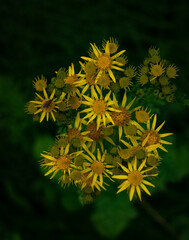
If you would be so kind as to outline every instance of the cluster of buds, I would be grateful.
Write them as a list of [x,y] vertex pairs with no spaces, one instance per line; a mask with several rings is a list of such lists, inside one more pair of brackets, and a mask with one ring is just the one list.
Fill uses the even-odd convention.
[[[159,154],[159,150],[167,151],[164,146],[171,143],[163,139],[173,133],[160,133],[165,121],[157,127],[157,115],[152,113],[150,109],[146,106],[136,106],[136,96],[132,96],[132,86],[134,86],[134,80],[137,75],[141,77],[141,72],[148,68],[147,64],[140,66],[138,74],[136,68],[132,66],[126,66],[128,58],[124,55],[126,50],[118,51],[119,45],[115,39],[110,38],[109,40],[103,42],[102,47],[98,48],[95,44],[91,44],[89,51],[89,57],[80,57],[84,61],[80,62],[81,70],[76,74],[73,63],[67,71],[61,68],[57,71],[55,77],[51,79],[51,83],[47,85],[47,81],[43,76],[36,78],[33,84],[36,91],[36,98],[27,104],[27,112],[34,115],[35,120],[40,122],[51,119],[58,122],[59,129],[59,133],[56,137],[55,143],[48,151],[41,154],[42,158],[40,162],[41,166],[45,168],[45,176],[49,175],[51,179],[56,178],[64,187],[74,185],[80,190],[82,202],[86,203],[91,202],[103,190],[107,190],[113,182],[119,182],[117,193],[125,191],[129,194],[130,202],[136,195],[141,201],[141,192],[145,192],[149,195],[151,194],[146,186],[155,187],[151,182],[159,174],[158,167],[162,160]],[[160,70],[165,71],[163,65],[157,61],[157,57],[154,53],[156,49],[152,48],[149,52],[152,56],[154,62],[150,69],[151,78],[150,83],[156,79],[160,82]],[[174,68],[172,65],[167,67],[166,74],[171,75],[170,68]],[[142,85],[146,84],[141,82]]]

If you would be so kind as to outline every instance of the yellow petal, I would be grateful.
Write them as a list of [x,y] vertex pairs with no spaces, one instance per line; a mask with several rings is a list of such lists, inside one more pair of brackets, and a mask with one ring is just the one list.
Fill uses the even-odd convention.
[[43,88],[43,92],[46,99],[48,99],[48,96],[46,91],[45,88]]
[[117,58],[125,52],[127,50],[123,50],[119,52],[110,58],[112,59],[112,60]]
[[117,179],[128,179],[128,176],[124,175],[114,175],[116,176],[112,176],[112,178]]
[[165,124],[165,120],[156,130],[156,132],[160,132],[159,131],[163,126]]
[[122,101],[122,107],[125,107],[127,100],[127,96],[125,91]]
[[152,195],[151,194],[144,184],[141,183],[140,186],[148,195]]
[[110,78],[114,81],[112,82],[116,83],[116,80],[114,75],[112,71],[109,69],[108,71]]
[[136,189],[137,193],[140,200],[141,201],[142,200],[141,197],[141,191],[138,185],[137,184]]
[[42,113],[40,118],[40,122],[42,122],[45,117],[46,113],[47,112],[42,111],[44,112]]
[[130,201],[132,201],[134,193],[135,193],[135,186],[131,186],[130,192],[129,193],[129,197]]
[[142,170],[146,163],[146,160],[143,160],[143,161],[140,165],[138,169],[139,172]]
[[143,179],[142,182],[143,183],[146,185],[148,185],[154,187],[155,187],[153,184]]
[[157,115],[155,113],[152,125],[152,130],[154,130],[156,125],[157,119]]

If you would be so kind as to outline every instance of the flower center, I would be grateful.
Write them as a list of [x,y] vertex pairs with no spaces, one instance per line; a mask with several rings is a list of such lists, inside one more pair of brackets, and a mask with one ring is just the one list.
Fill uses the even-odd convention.
[[128,174],[128,180],[130,184],[135,186],[140,184],[142,181],[143,177],[141,173],[142,172],[136,171],[132,171],[132,172]]
[[93,106],[93,110],[96,115],[101,115],[105,113],[106,112],[106,108],[107,106],[105,101],[101,99],[102,100],[96,99],[98,100],[94,100]]
[[137,127],[134,125],[130,125],[125,127],[125,131],[126,135],[132,136],[136,135],[137,131]]
[[118,47],[119,46],[115,43],[111,42],[109,44],[109,49],[111,54],[115,53],[117,51]]
[[120,149],[122,150],[118,151],[119,156],[123,159],[126,160],[130,158],[131,156],[131,150],[129,149]]
[[99,69],[104,70],[108,69],[109,67],[110,69],[111,63],[111,58],[108,56],[104,54],[102,55],[98,58],[96,62]]
[[141,139],[142,143],[143,141],[148,135],[149,133],[149,137],[145,145],[146,146],[153,145],[159,143],[160,137],[158,133],[154,130],[147,130],[142,134]]
[[70,177],[71,179],[75,181],[80,180],[82,175],[81,172],[82,171],[75,170],[71,172]]
[[82,140],[83,137],[82,136],[79,130],[75,128],[71,128],[69,129],[68,130],[67,135],[69,143],[70,143],[73,138],[78,138],[78,139]]
[[161,76],[163,72],[163,69],[161,65],[155,64],[157,65],[153,65],[151,68],[151,74],[156,77]]
[[72,96],[69,100],[69,104],[72,109],[78,109],[80,106],[81,105],[80,100],[77,96]]
[[105,168],[104,169],[104,164],[102,162],[96,161],[91,164],[91,168],[93,172],[99,175],[103,173]]
[[122,107],[120,107],[117,109],[123,111],[121,112],[112,112],[111,115],[112,118],[115,124],[115,125],[120,126],[125,126],[123,125],[128,124],[131,118],[131,113],[126,109]]
[[40,79],[38,79],[34,84],[35,89],[38,91],[43,91],[43,88],[46,88],[47,86],[46,80]]
[[71,160],[69,157],[70,156],[64,155],[62,155],[57,159],[56,164],[58,168],[58,169],[63,170],[68,170],[70,166]]
[[140,110],[135,113],[136,114],[136,118],[138,122],[142,123],[146,123],[147,122],[149,118],[149,114],[145,111],[144,110]]
[[96,122],[93,122],[91,123],[87,126],[86,131],[90,131],[90,133],[88,133],[89,138],[90,138],[95,141],[101,140],[100,139],[104,136],[101,134],[102,128],[101,126],[97,131],[97,126]]
[[98,84],[103,87],[105,88],[109,86],[110,82],[110,79],[107,74],[103,73],[98,79]]
[[95,74],[96,70],[96,65],[92,62],[88,62],[87,64],[86,62],[85,69],[86,73],[89,74]]
[[47,99],[43,101],[42,106],[43,111],[48,112],[54,111],[53,110],[55,107],[55,103],[53,99]]

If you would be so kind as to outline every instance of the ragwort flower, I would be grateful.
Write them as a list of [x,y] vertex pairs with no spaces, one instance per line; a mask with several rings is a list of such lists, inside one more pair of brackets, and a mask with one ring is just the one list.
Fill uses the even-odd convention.
[[87,174],[86,180],[91,178],[91,186],[92,188],[96,187],[99,191],[99,184],[102,188],[104,181],[104,177],[106,177],[110,179],[111,181],[111,177],[112,173],[109,169],[113,168],[115,166],[109,165],[104,161],[105,159],[106,151],[101,154],[100,150],[98,148],[97,151],[97,157],[93,154],[86,148],[85,147],[85,151],[89,154],[87,155],[83,153],[82,152],[82,156],[88,161],[84,163],[85,168],[82,172],[83,174]]
[[155,187],[154,185],[146,180],[144,180],[144,178],[153,176],[157,176],[157,174],[148,174],[148,170],[149,171],[155,167],[150,168],[146,168],[144,171],[143,169],[146,163],[146,160],[143,161],[137,169],[137,158],[136,158],[131,162],[132,163],[128,162],[128,168],[127,168],[121,164],[119,164],[122,169],[124,172],[124,174],[122,175],[115,175],[111,178],[117,179],[124,180],[118,187],[120,189],[116,192],[119,193],[127,189],[128,189],[129,193],[129,198],[131,202],[136,191],[140,200],[141,200],[141,190],[143,190],[149,195],[151,195],[149,191],[146,187],[145,185]]
[[37,109],[39,109],[33,114],[35,115],[39,113],[41,113],[40,122],[42,122],[46,115],[46,119],[48,122],[49,116],[50,113],[54,121],[56,121],[55,117],[53,112],[56,112],[58,108],[57,104],[58,104],[62,101],[56,101],[56,98],[54,98],[55,90],[55,88],[53,91],[50,96],[49,98],[48,95],[44,87],[43,90],[44,98],[40,96],[40,95],[36,93],[36,94],[39,99],[39,100],[34,101],[30,101],[30,103],[34,103]]
[[105,127],[108,122],[112,122],[114,126],[114,120],[113,122],[112,118],[109,113],[111,112],[109,111],[119,112],[121,111],[111,107],[115,102],[110,99],[111,90],[105,97],[103,97],[102,92],[98,86],[96,86],[100,97],[100,99],[95,90],[94,91],[94,99],[85,95],[82,96],[86,99],[86,101],[82,101],[83,104],[89,106],[89,108],[82,110],[81,113],[88,113],[83,119],[89,118],[88,123],[86,124],[88,124],[95,119],[96,119],[97,127],[97,131],[99,128],[102,121]]
[[45,174],[45,176],[49,175],[49,174],[53,173],[50,179],[52,179],[59,171],[62,172],[62,176],[63,178],[67,176],[65,175],[70,175],[71,171],[77,168],[74,164],[74,159],[82,153],[82,151],[79,151],[69,154],[69,149],[70,145],[68,143],[65,148],[63,147],[60,148],[60,156],[56,157],[53,157],[50,153],[42,154],[40,155],[45,159],[43,164],[41,165],[48,168],[48,170]]
[[104,53],[100,51],[100,49],[95,45],[97,44],[91,44],[92,50],[91,58],[89,57],[80,57],[83,59],[87,61],[88,62],[92,62],[96,65],[97,69],[97,74],[95,82],[97,82],[102,73],[104,73],[108,72],[109,75],[113,82],[116,82],[116,80],[112,70],[113,69],[120,71],[124,71],[125,70],[117,66],[121,66],[125,65],[115,60],[117,58],[123,54],[126,50],[123,50],[111,56],[111,45],[109,41],[106,41],[106,45],[105,43],[104,48],[105,49]]

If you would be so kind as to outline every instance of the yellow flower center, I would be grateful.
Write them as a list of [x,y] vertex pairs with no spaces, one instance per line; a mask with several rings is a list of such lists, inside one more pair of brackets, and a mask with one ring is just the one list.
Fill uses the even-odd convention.
[[107,106],[105,101],[101,99],[96,99],[98,100],[94,100],[93,105],[93,110],[96,115],[101,115],[105,113],[106,111]]
[[141,139],[142,143],[143,141],[148,135],[149,133],[149,137],[145,145],[146,146],[153,145],[159,143],[160,137],[158,133],[159,132],[157,132],[154,130],[147,130],[142,134]]
[[103,87],[105,88],[109,86],[110,82],[110,79],[107,74],[103,73],[98,79],[98,84]]
[[96,62],[97,65],[99,69],[104,70],[105,70],[111,67],[111,58],[108,56],[104,54],[100,56],[99,57]]
[[141,123],[146,123],[147,122],[149,118],[149,114],[145,111],[144,110],[140,110],[135,113],[137,121]]
[[69,143],[70,143],[73,138],[77,138],[81,140],[83,139],[83,138],[79,130],[75,128],[72,128],[68,129],[67,135]]
[[81,104],[80,99],[76,96],[72,96],[69,100],[69,104],[72,109],[78,109],[79,108]]
[[34,86],[37,91],[43,91],[43,88],[46,88],[47,86],[46,80],[40,79],[39,79],[35,82]]
[[70,177],[71,179],[76,181],[81,179],[82,176],[81,171],[75,170],[71,172]]
[[131,113],[126,109],[122,107],[120,107],[117,109],[123,111],[121,112],[112,112],[111,115],[112,118],[115,124],[115,125],[120,126],[125,126],[123,125],[128,124],[131,118]]
[[99,175],[103,173],[105,169],[104,166],[104,164],[102,162],[96,161],[91,164],[91,168],[93,172]]
[[88,62],[87,64],[86,62],[85,69],[86,73],[89,74],[95,74],[96,70],[96,65],[92,62]]
[[154,64],[151,68],[151,74],[156,77],[161,76],[163,72],[164,71],[162,66],[157,64],[155,66]]
[[87,126],[86,131],[90,131],[88,134],[89,138],[90,138],[95,141],[101,140],[100,139],[104,136],[101,134],[102,128],[101,126],[97,131],[97,126],[96,122],[93,122],[91,123]]
[[122,150],[118,151],[119,156],[123,159],[126,160],[130,158],[131,156],[131,150],[129,149],[120,149]]
[[32,103],[28,103],[26,106],[26,109],[27,113],[32,114],[34,114],[37,110],[37,109],[36,105]]
[[118,45],[116,43],[112,42],[110,42],[109,45],[109,49],[111,54],[115,53],[117,51],[118,47]]
[[58,169],[63,170],[68,170],[70,166],[71,160],[69,156],[65,155],[62,155],[57,159],[56,164]]
[[135,186],[140,184],[142,181],[143,177],[141,173],[142,172],[136,171],[132,171],[132,172],[128,174],[128,180],[130,184]]
[[45,99],[42,103],[42,107],[43,111],[48,112],[52,112],[53,111],[55,107],[55,103],[53,99]]
[[125,127],[125,134],[131,136],[132,136],[136,135],[137,131],[137,127],[136,126],[131,124],[131,125]]

